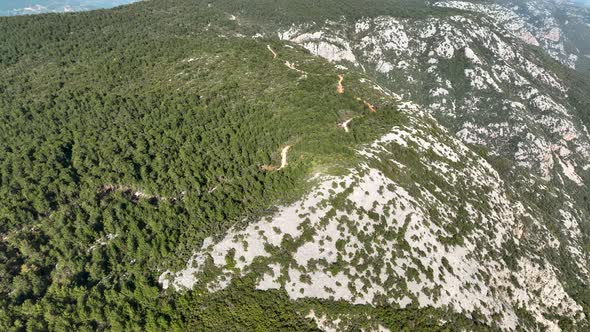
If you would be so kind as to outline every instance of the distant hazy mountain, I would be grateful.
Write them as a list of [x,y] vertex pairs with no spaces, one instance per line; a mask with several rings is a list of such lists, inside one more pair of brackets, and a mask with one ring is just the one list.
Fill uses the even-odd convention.
[[0,3],[0,16],[25,15],[52,12],[67,12],[88,10],[113,7],[131,3],[138,0],[5,0]]

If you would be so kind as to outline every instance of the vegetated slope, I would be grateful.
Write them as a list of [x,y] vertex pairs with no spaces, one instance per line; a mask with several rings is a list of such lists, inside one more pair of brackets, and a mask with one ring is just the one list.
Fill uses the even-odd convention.
[[[372,74],[377,80],[397,93],[422,105],[466,143],[481,145],[489,149],[491,158],[500,157],[515,161],[516,165],[533,172],[552,187],[560,188],[561,193],[554,209],[547,209],[548,219],[557,222],[556,228],[568,234],[560,225],[567,224],[565,214],[575,216],[575,225],[586,225],[587,207],[584,201],[588,190],[584,183],[587,176],[590,138],[587,131],[588,80],[549,60],[547,56],[520,43],[508,32],[486,18],[464,13],[442,17],[414,18],[399,18],[384,16],[354,20],[327,21],[320,23],[306,23],[290,26],[278,34],[280,38],[294,42],[323,57]],[[587,257],[584,251],[588,240],[582,231],[582,242],[575,241],[572,256],[577,257],[579,266],[587,266]]]
[[[424,105],[424,109],[440,120],[466,143],[485,146],[487,158],[508,178],[519,184],[509,189],[516,195],[520,195],[532,205],[541,207],[543,223],[560,242],[551,249],[543,245],[552,241],[545,237],[536,238],[534,229],[522,229],[530,245],[544,252],[562,272],[561,279],[581,303],[587,303],[588,260],[587,205],[588,190],[584,183],[587,176],[588,135],[586,111],[588,103],[587,79],[550,60],[548,56],[520,42],[511,30],[486,15],[442,11],[432,15],[425,9],[416,12],[421,15],[394,17],[363,12],[322,21],[315,20],[293,23],[280,18],[266,17],[257,21],[258,27],[249,19],[250,12],[232,12],[236,31],[258,31],[255,36],[275,36],[300,45],[317,55],[346,66],[352,71],[362,71],[400,95]],[[226,4],[219,4],[220,10],[228,10]],[[260,34],[261,25],[266,34]]]
[[[303,1],[280,2],[264,7],[265,2],[150,1],[114,10],[75,14],[0,19],[5,43],[0,44],[0,89],[2,104],[0,208],[2,212],[0,325],[4,330],[23,329],[269,330],[354,329],[489,329],[586,328],[588,307],[586,250],[582,207],[566,191],[519,169],[501,153],[485,160],[485,151],[466,146],[426,114],[432,109],[403,101],[383,86],[397,86],[366,68],[370,61],[335,66],[272,34],[260,41],[248,37],[286,23],[302,23],[313,8],[318,18],[355,17],[397,13],[404,3],[375,1],[376,7],[326,1],[314,7]],[[408,19],[447,17],[452,10],[433,9],[417,2],[400,12]],[[567,230],[552,214],[551,203],[570,216]],[[270,171],[265,165],[280,165],[288,145],[288,166]],[[322,47],[303,45],[322,56]],[[529,193],[517,189],[518,183],[526,183]],[[338,125],[352,118],[347,131]],[[406,100],[415,96],[399,88]],[[245,17],[231,7],[250,13]]]
[[[208,22],[215,21],[215,13],[196,10],[182,15],[164,3],[148,3],[116,10],[60,15],[0,19],[3,33],[0,92],[1,98],[1,234],[0,322],[2,331],[25,328],[36,330],[168,328],[187,326],[193,307],[184,305],[176,294],[161,294],[157,279],[163,269],[183,264],[203,237],[215,235],[244,218],[267,214],[278,203],[295,198],[307,185],[304,181],[316,168],[331,171],[355,161],[352,147],[383,134],[399,120],[392,105],[383,105],[379,114],[369,114],[366,106],[351,95],[339,95],[335,90],[338,71],[321,60],[275,43],[270,44],[281,53],[281,61],[273,61],[265,43],[204,31]],[[289,143],[289,166],[278,172],[264,172],[260,166],[281,163],[281,147]],[[317,74],[300,81],[300,75],[283,64],[286,59]],[[358,117],[349,134],[337,125],[344,116]],[[226,312],[212,317],[207,318],[223,323],[231,319]],[[233,313],[244,316],[253,325],[258,317],[251,312]],[[252,298],[236,300],[235,305],[250,305]],[[357,93],[370,97],[373,89],[363,92],[360,86]],[[184,301],[203,299],[184,295]],[[277,306],[277,316],[284,314]]]
[[[583,106],[575,105],[578,99],[588,100],[577,86],[573,86],[568,78],[569,72],[519,42],[484,17],[463,14],[422,19],[401,19],[385,16],[363,19],[351,22],[346,20],[296,25],[279,33],[280,38],[300,44],[314,53],[334,61],[343,61],[372,74],[398,94],[427,106],[428,110],[469,143],[485,145],[500,155],[508,155],[524,166],[534,170],[546,179],[550,179],[555,171],[575,183],[580,184],[589,151],[589,140],[585,132],[585,122],[577,114],[583,112]],[[561,155],[562,163],[552,156],[552,151],[562,148],[578,152],[578,158],[565,150]],[[492,131],[488,126],[505,127],[502,131]],[[562,164],[562,170],[552,165]]]

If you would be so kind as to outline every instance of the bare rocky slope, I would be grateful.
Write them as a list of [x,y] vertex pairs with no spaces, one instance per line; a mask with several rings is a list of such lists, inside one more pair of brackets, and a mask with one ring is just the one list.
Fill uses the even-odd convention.
[[[301,47],[333,63],[342,74],[345,92],[349,74],[362,76],[355,82],[379,93],[366,101],[372,105],[396,104],[407,120],[379,139],[356,150],[360,161],[343,175],[313,174],[313,189],[295,203],[280,207],[276,213],[233,229],[220,238],[207,239],[181,271],[167,271],[159,277],[163,287],[181,291],[199,286],[213,293],[229,286],[234,278],[255,274],[257,290],[282,289],[293,299],[314,298],[358,304],[448,308],[498,330],[553,330],[588,329],[588,294],[585,290],[589,282],[587,182],[590,175],[590,136],[586,119],[588,86],[579,86],[573,68],[581,51],[570,51],[566,35],[557,25],[538,27],[536,16],[523,19],[518,8],[500,4],[448,1],[430,3],[428,9],[449,8],[460,10],[420,16],[373,15],[290,22],[252,23],[250,12],[219,7],[231,20],[231,28],[244,38],[281,40],[286,48]],[[320,328],[342,330],[350,329],[344,316],[311,311]],[[531,1],[522,7],[540,15],[548,3]],[[300,79],[306,79],[306,69],[293,62],[287,66],[303,70]],[[375,329],[385,328],[376,322]]]
[[[520,310],[525,310],[535,323],[550,330],[559,330],[558,322],[547,317],[552,315],[570,317],[576,322],[586,320],[583,308],[566,292],[560,280],[558,268],[541,254],[546,250],[556,250],[564,244],[547,229],[543,221],[543,212],[512,195],[509,188],[492,166],[415,107],[407,104],[401,106],[408,120],[371,144],[360,148],[361,161],[344,176],[315,175],[313,189],[297,202],[280,208],[275,214],[233,229],[220,239],[208,238],[189,261],[185,270],[165,273],[159,277],[163,287],[180,291],[200,285],[213,292],[226,288],[234,277],[255,272],[257,290],[284,289],[292,299],[313,298],[369,305],[392,304],[397,307],[449,307],[458,312],[505,330],[513,330],[522,325]],[[587,265],[581,261],[579,279],[588,280]],[[564,216],[576,233],[575,217],[564,211]],[[571,252],[581,254],[579,246],[571,246]],[[335,328],[346,330],[346,325]]]
[[506,29],[525,42],[531,45],[543,48],[551,57],[572,68],[586,69],[590,52],[590,8],[578,5],[571,1],[561,0],[519,1],[503,0],[478,2],[470,1],[446,1],[434,2],[435,6],[460,9],[480,13],[495,21],[498,25]]

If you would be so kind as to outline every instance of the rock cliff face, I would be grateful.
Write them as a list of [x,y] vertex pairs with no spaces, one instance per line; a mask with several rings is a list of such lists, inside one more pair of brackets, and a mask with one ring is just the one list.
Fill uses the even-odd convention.
[[497,25],[509,31],[530,45],[542,47],[550,56],[568,66],[575,69],[579,62],[585,62],[584,57],[590,53],[590,9],[576,5],[570,1],[549,0],[533,1],[521,1],[499,0],[486,2],[448,1],[436,2],[434,6],[459,9],[479,13],[488,17],[495,21]]

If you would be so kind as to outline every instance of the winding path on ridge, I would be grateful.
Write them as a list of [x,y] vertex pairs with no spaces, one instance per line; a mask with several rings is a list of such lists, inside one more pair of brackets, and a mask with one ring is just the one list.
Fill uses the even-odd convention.
[[282,149],[281,154],[281,163],[279,167],[274,166],[270,165],[264,165],[260,167],[261,170],[266,171],[278,171],[288,166],[288,163],[287,158],[288,152],[291,147],[291,145],[287,145]]
[[361,101],[369,108],[370,112],[375,113],[376,111],[375,107],[370,103],[365,100],[361,99],[362,98],[356,97],[357,101]]
[[342,84],[344,78],[342,74],[340,74],[339,76],[338,74],[339,80],[337,88],[337,91],[339,94],[343,94],[344,92],[344,88]]
[[295,63],[292,63],[288,61],[286,61],[285,64],[288,68],[293,70],[304,75],[307,75],[308,73],[304,71],[297,68],[296,69]]
[[281,152],[281,166],[276,170],[280,170],[284,168],[288,165],[287,159],[287,155],[289,150],[291,147],[292,146],[288,145],[284,147]]
[[276,59],[277,57],[277,53],[272,49],[270,45],[267,45],[267,49],[273,54],[273,59]]
[[364,104],[369,108],[370,112],[375,113],[376,111],[375,107],[370,103],[365,100],[363,100]]
[[340,124],[340,128],[341,126],[345,131],[346,132],[348,133],[349,132],[349,128],[348,126],[350,122],[354,119],[354,118],[354,117],[347,120]]
[[[288,162],[287,158],[288,152],[291,147],[289,144],[282,149],[281,154],[281,162],[280,167],[269,165],[264,165],[260,167],[261,170],[268,171],[275,171],[281,170],[287,166],[288,166]],[[338,94],[344,94],[344,85],[343,87],[344,75],[342,74],[338,74],[338,78],[337,91]],[[295,67],[295,64],[288,61],[286,61],[285,64],[289,69],[296,71],[304,75],[308,74],[308,73]],[[338,126],[342,127],[347,134],[350,130],[348,126],[355,117],[349,118]],[[367,106],[372,113],[377,112],[373,105],[368,102],[357,97],[356,99],[363,102]],[[273,60],[277,58],[277,53],[271,48],[270,44],[267,44],[267,49],[271,52],[273,56]]]

